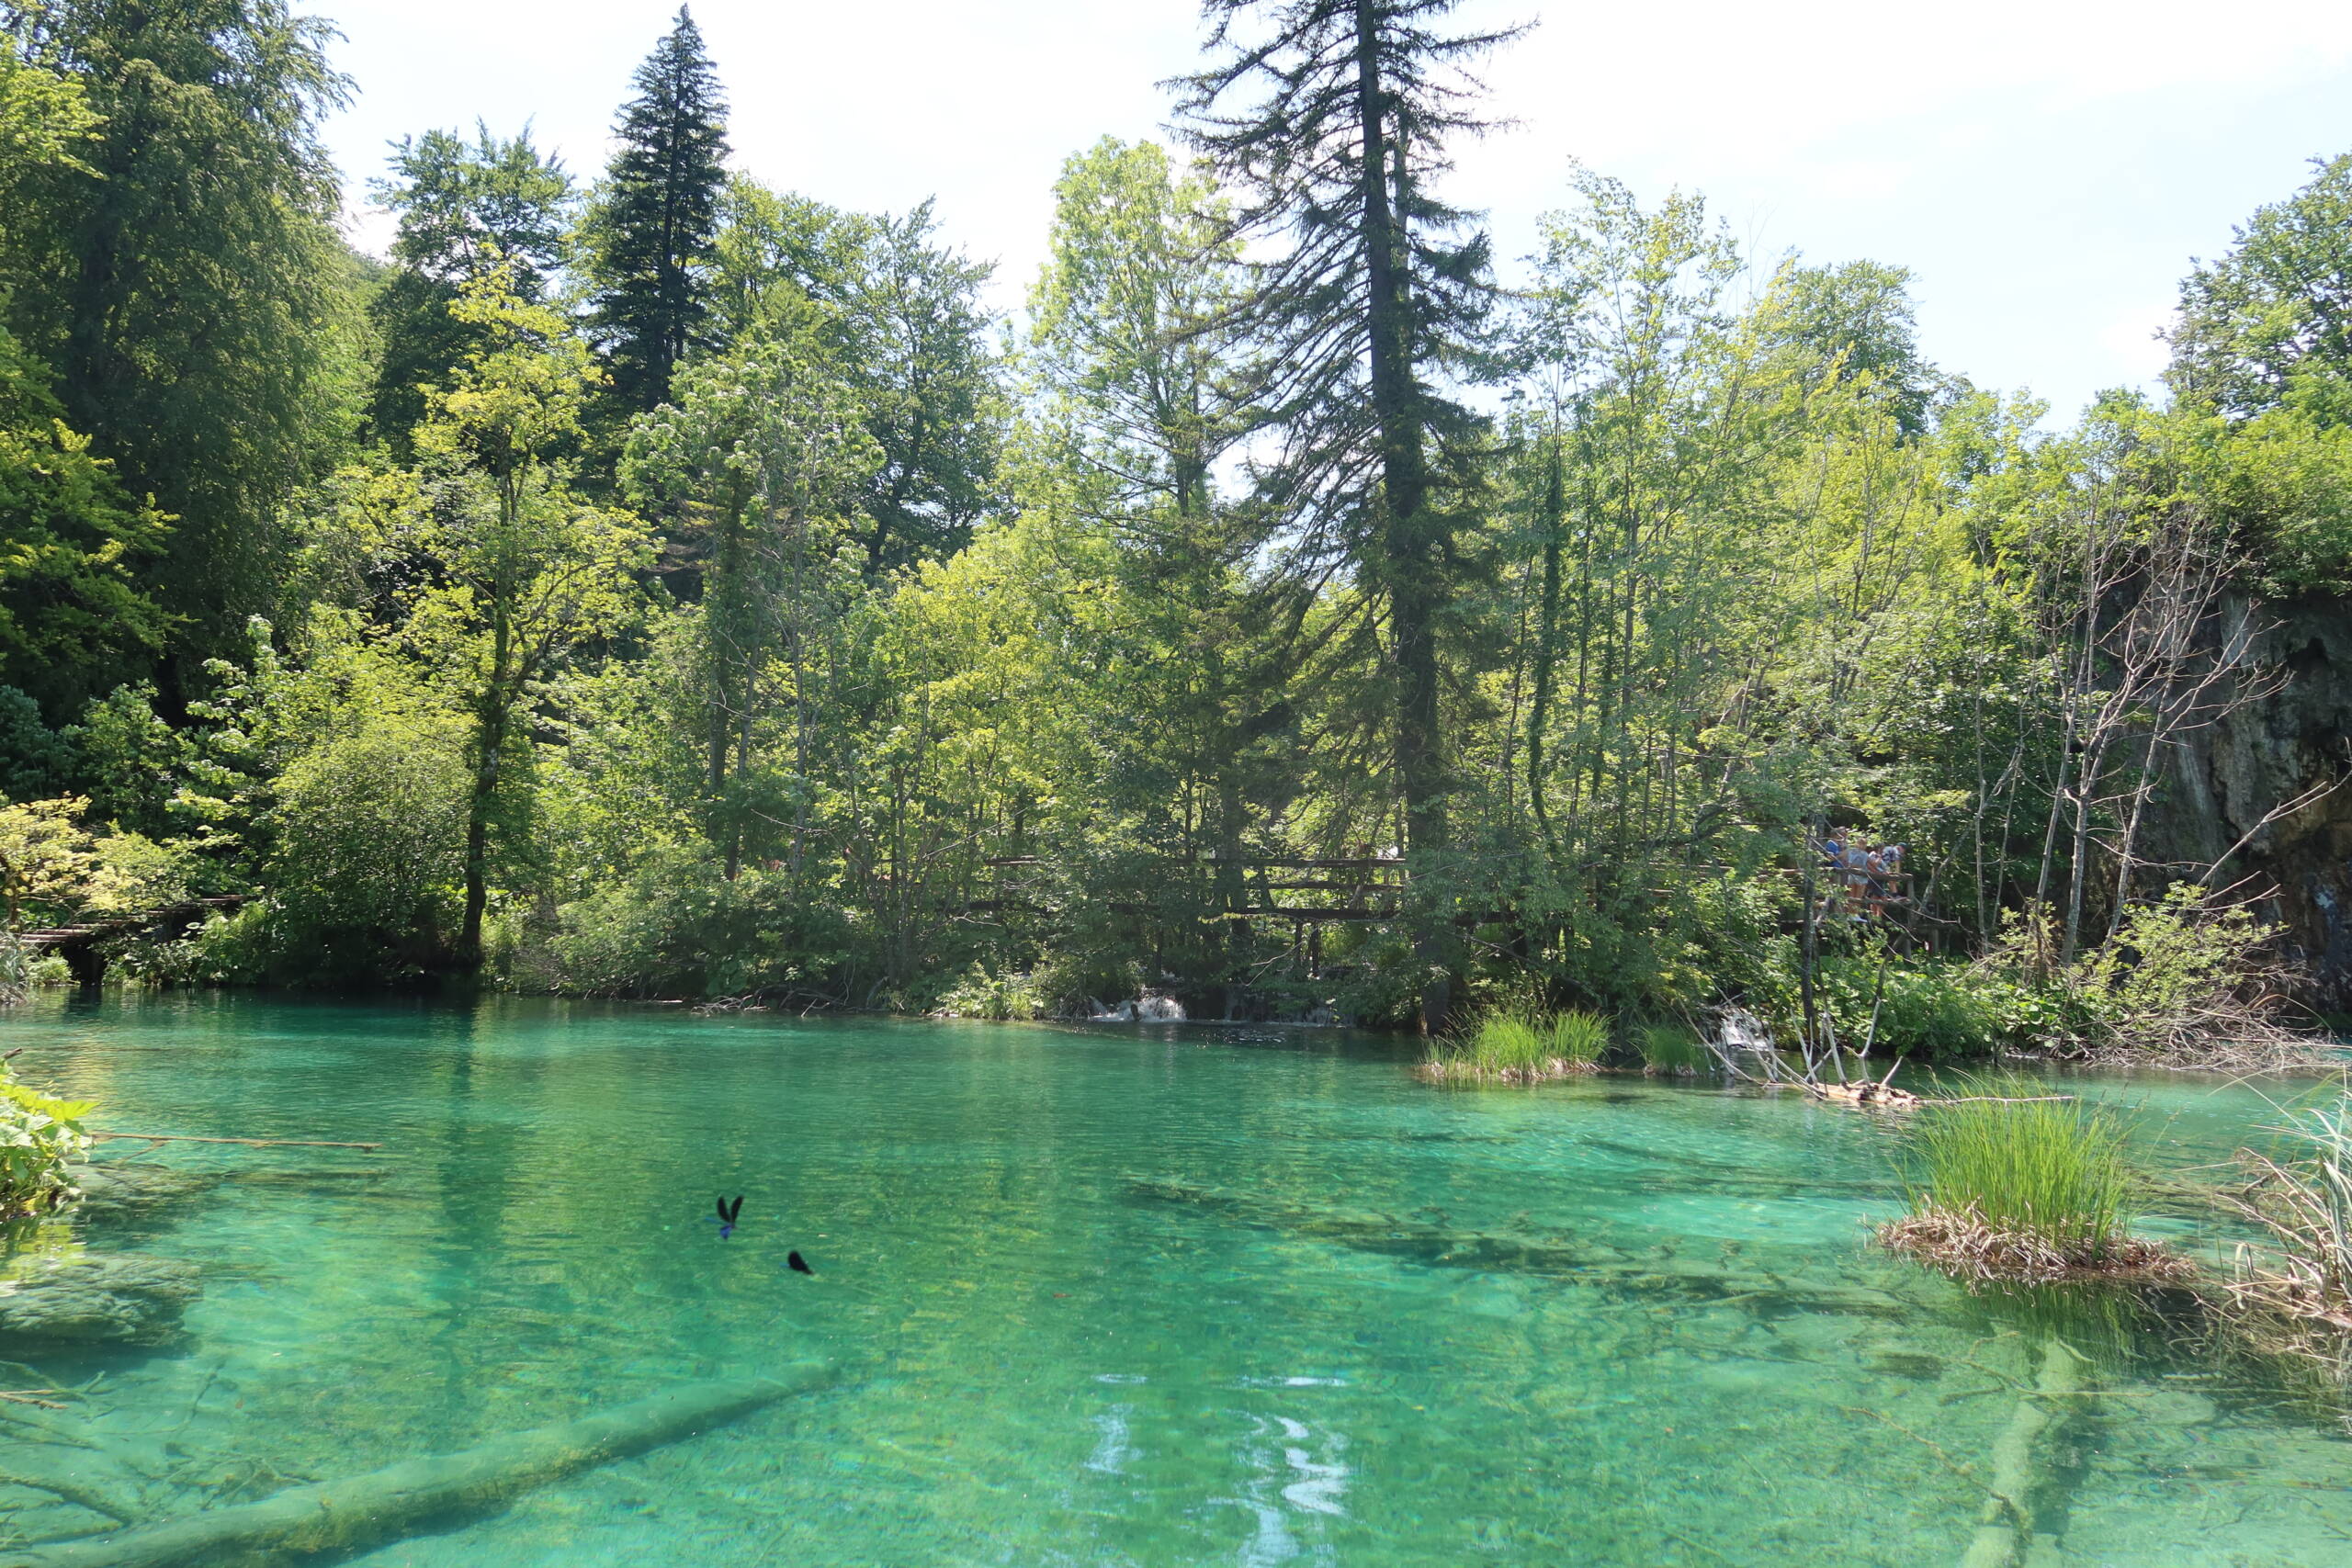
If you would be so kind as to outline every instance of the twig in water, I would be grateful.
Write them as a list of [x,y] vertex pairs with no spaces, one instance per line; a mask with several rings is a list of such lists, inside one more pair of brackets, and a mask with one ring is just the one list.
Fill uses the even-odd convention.
[[1940,1446],[1904,1427],[1880,1413],[1863,1407],[1839,1406],[1846,1413],[1867,1416],[1882,1423],[1927,1448],[1956,1476],[1973,1481],[1975,1474],[1973,1467],[1964,1462],[1954,1461]]
[[7,1391],[0,1390],[0,1400],[51,1410],[62,1410],[67,1407],[62,1403],[39,1396],[64,1393],[52,1387],[28,1390]]

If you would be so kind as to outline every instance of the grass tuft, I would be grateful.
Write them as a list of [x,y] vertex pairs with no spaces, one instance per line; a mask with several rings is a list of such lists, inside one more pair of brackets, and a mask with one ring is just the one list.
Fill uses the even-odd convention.
[[1880,1240],[1970,1278],[2045,1280],[2100,1274],[2181,1273],[2187,1266],[2161,1247],[2128,1234],[2131,1170],[2124,1156],[2122,1125],[2111,1111],[2076,1098],[2054,1099],[2037,1093],[2034,1086],[2006,1080],[1982,1080],[1951,1102],[1926,1101],[1913,1144],[1921,1181],[1911,1192],[1911,1216],[1880,1229]]
[[1602,1015],[1581,1009],[1546,1014],[1513,1009],[1488,1012],[1469,1032],[1437,1047],[1421,1070],[1431,1078],[1471,1078],[1529,1083],[1591,1071],[1609,1043],[1610,1025]]
[[2352,1330],[2352,1092],[2346,1092],[2334,1104],[2291,1111],[2277,1130],[2289,1141],[2283,1160],[2248,1151],[2240,1154],[2256,1179],[2245,1190],[2229,1195],[2233,1208],[2266,1227],[2274,1244],[2258,1261],[2244,1265],[2236,1288],[2242,1302],[2286,1315]]
[[1710,1065],[1710,1053],[1689,1025],[1679,1022],[1655,1022],[1642,1026],[1635,1033],[1635,1044],[1641,1055],[1645,1071],[1653,1075],[1679,1076],[1695,1075]]

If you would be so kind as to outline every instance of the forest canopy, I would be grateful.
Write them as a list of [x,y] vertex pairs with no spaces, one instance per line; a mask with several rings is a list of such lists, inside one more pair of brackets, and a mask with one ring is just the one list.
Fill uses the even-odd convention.
[[2232,984],[2261,938],[2232,866],[2158,848],[2177,755],[2223,712],[2277,689],[2249,632],[2259,604],[2352,591],[2352,156],[2326,161],[2184,281],[2165,400],[2110,393],[2073,423],[1922,358],[1902,266],[1751,254],[1692,192],[1646,196],[1587,169],[1556,192],[1534,256],[1505,259],[1445,193],[1450,151],[1485,125],[1476,69],[1512,37],[1457,29],[1453,0],[1206,0],[1203,61],[1175,85],[1176,138],[1075,150],[1056,183],[1049,256],[1010,320],[934,213],[838,210],[731,162],[725,74],[684,8],[628,85],[606,167],[569,170],[519,126],[418,127],[367,186],[396,223],[387,256],[350,249],[319,126],[348,96],[324,25],[273,0],[16,3],[0,48],[0,787],[12,926],[217,896],[236,905],[119,954],[122,971],[158,983],[469,987],[1030,1016],[1166,993],[1198,1013],[1440,1027],[1464,1010],[1528,995],[1659,1021],[1735,1005],[1787,1026],[1868,1028],[1928,1054],[2146,1032],[2158,969],[2199,996]]

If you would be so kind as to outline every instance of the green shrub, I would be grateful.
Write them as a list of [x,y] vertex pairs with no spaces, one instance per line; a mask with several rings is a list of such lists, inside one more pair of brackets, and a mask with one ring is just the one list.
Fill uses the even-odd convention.
[[629,883],[563,907],[548,948],[562,990],[581,995],[691,998],[824,993],[833,987],[853,934],[837,906],[814,898],[786,873],[747,867],[731,883],[712,864],[687,852],[656,858]]
[[1960,1102],[1923,1109],[1914,1142],[1920,1184],[1911,1195],[1914,1213],[1969,1214],[1996,1235],[2025,1239],[2078,1264],[2105,1259],[2124,1237],[2131,1185],[2120,1122],[2112,1112],[2080,1099],[2047,1100],[2035,1086],[2009,1079],[1970,1083]]
[[85,1154],[90,1141],[80,1122],[94,1107],[93,1102],[60,1100],[47,1096],[0,1077],[0,1220],[14,1221],[51,1210],[76,1195],[66,1168]]
[[2003,1005],[1996,984],[1963,963],[1925,957],[1886,958],[1859,954],[1827,960],[1820,965],[1818,997],[1835,1021],[1841,1043],[1856,1049],[1871,1039],[1874,1055],[1903,1055],[1937,1062],[1987,1057],[1999,1050],[2007,1039]]
[[976,961],[956,985],[944,994],[934,1012],[941,1017],[1003,1021],[1034,1020],[1046,1015],[1050,1007],[1026,975],[992,976],[982,964]]

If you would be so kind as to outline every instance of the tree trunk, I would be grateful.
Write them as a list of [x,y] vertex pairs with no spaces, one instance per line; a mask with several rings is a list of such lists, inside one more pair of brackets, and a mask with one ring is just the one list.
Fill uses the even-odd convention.
[[[1404,807],[1406,850],[1414,871],[1426,877],[1447,846],[1448,831],[1435,622],[1442,602],[1431,545],[1424,439],[1414,374],[1408,279],[1402,263],[1402,216],[1392,208],[1389,186],[1392,146],[1388,133],[1389,101],[1380,75],[1378,38],[1383,11],[1370,0],[1357,0],[1356,111],[1362,133],[1360,183],[1367,281],[1367,333],[1371,392],[1380,433],[1382,498],[1380,575],[1390,604],[1392,653],[1396,673],[1394,755]],[[1427,974],[1421,1017],[1425,1032],[1442,1028],[1451,1004],[1439,912],[1424,904],[1416,916],[1415,947]],[[1401,187],[1402,148],[1394,146]]]

